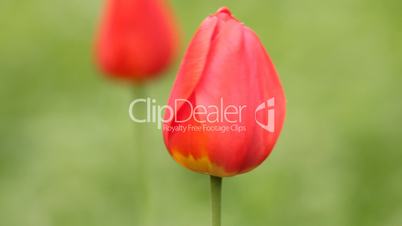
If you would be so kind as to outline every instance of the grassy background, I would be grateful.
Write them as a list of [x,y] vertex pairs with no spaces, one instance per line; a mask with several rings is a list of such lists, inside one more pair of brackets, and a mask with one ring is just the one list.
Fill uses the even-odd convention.
[[[287,93],[288,109],[286,124],[279,142],[271,157],[258,169],[248,174],[226,180],[224,186],[224,226],[264,226],[268,225],[289,226],[389,226],[402,225],[402,26],[402,1],[346,0],[331,1],[311,0],[246,0],[241,1],[205,0],[171,0],[182,27],[182,51],[203,18],[223,5],[229,6],[235,15],[258,33],[269,51],[279,71]],[[148,126],[144,141],[149,145],[144,157],[135,150],[134,124],[130,122],[127,111],[132,95],[130,87],[106,80],[94,70],[91,51],[93,37],[102,1],[88,0],[1,0],[0,8],[0,225],[9,226],[201,226],[209,225],[209,186],[207,177],[184,170],[174,162],[165,150],[160,131],[153,125]],[[168,75],[148,85],[146,92],[161,104],[165,103],[177,69],[176,64]],[[146,183],[140,176],[140,170],[148,177]]]

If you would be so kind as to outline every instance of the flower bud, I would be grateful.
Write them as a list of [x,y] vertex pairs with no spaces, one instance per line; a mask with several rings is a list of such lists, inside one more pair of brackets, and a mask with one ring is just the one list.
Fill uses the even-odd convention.
[[[165,122],[163,133],[166,146],[173,158],[184,167],[197,172],[221,177],[232,176],[250,171],[263,162],[271,152],[277,140],[282,128],[285,116],[285,96],[275,68],[261,42],[254,32],[232,16],[231,12],[226,8],[222,8],[216,13],[206,18],[202,23],[191,42],[184,57],[170,96],[168,104],[174,111],[165,113],[165,119],[173,119]],[[176,99],[187,100],[187,104],[175,105]],[[187,128],[181,131],[167,128]]]

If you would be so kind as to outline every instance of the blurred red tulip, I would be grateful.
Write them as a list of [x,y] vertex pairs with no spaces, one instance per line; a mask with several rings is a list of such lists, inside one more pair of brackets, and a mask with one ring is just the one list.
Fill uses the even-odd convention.
[[142,80],[149,77],[154,76],[164,70],[172,61],[177,49],[177,31],[171,13],[163,0],[107,0],[106,10],[101,23],[96,49],[96,58],[101,70],[105,73],[115,77],[120,77],[131,80]]
[[165,122],[163,126],[163,132],[165,143],[172,157],[183,166],[194,171],[219,177],[232,176],[250,171],[264,161],[271,152],[277,140],[283,125],[285,114],[285,96],[276,71],[266,51],[255,33],[232,16],[230,11],[226,8],[222,8],[215,14],[205,19],[192,40],[182,63],[168,103],[172,110],[165,113]]

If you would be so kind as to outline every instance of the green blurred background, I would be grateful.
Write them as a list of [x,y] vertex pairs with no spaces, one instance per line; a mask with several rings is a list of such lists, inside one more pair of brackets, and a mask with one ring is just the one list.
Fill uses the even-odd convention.
[[[288,112],[284,130],[274,152],[262,166],[250,173],[225,180],[223,222],[225,226],[341,226],[402,226],[402,1],[344,0],[333,1],[311,0],[244,0],[240,1],[198,0],[171,0],[182,28],[182,54],[195,30],[203,19],[223,5],[229,6],[237,17],[257,32],[273,58],[287,92]],[[133,93],[129,86],[107,80],[96,71],[92,63],[92,42],[103,2],[94,0],[1,0],[0,8],[0,226],[206,226],[210,222],[208,177],[185,170],[173,161],[165,149],[160,131],[153,125],[147,126],[143,142],[147,144],[147,152],[140,154],[136,149],[135,125],[130,121],[127,112]],[[165,104],[178,66],[176,64],[166,76],[149,84],[146,92],[161,104]]]

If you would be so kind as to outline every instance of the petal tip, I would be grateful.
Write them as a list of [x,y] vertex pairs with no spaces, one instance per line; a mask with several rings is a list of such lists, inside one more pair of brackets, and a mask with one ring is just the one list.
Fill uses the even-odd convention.
[[228,7],[224,6],[224,7],[219,8],[217,12],[216,11],[217,14],[224,13],[230,16],[232,16],[232,14]]

